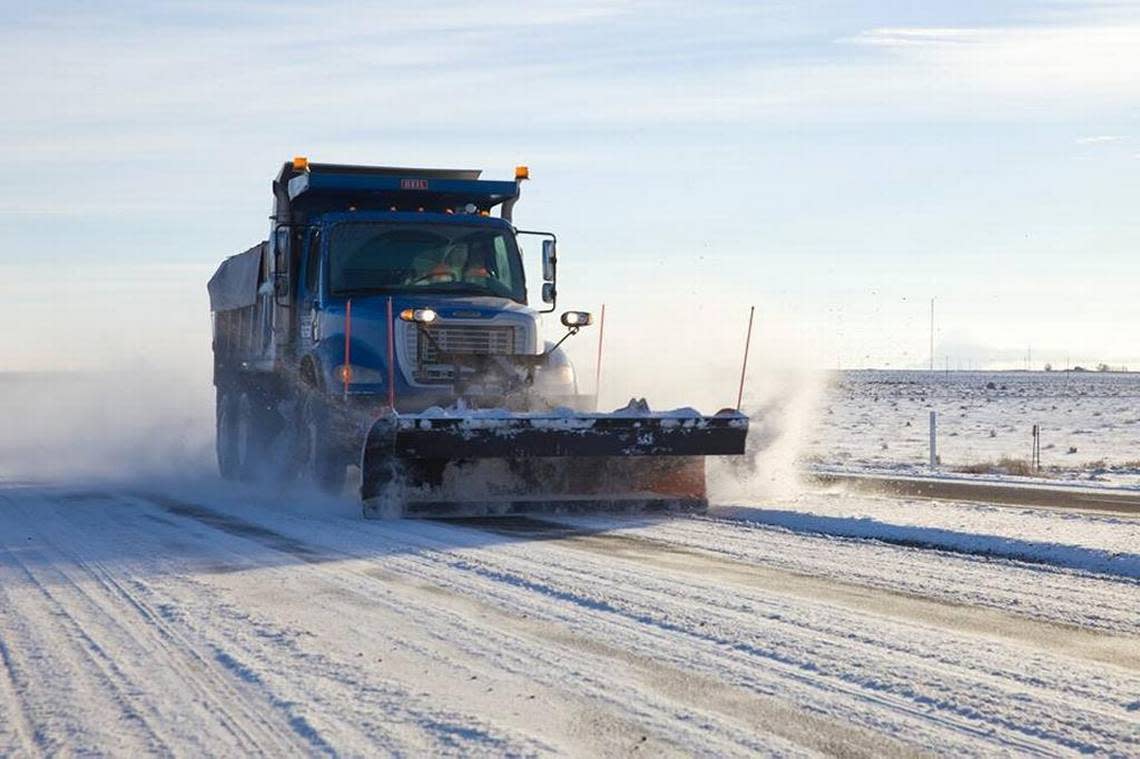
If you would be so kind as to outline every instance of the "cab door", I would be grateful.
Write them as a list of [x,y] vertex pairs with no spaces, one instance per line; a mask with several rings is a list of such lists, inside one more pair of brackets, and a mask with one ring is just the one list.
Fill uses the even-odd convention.
[[321,239],[319,227],[310,227],[305,230],[301,250],[303,251],[298,286],[298,346],[300,355],[304,355],[314,347],[316,335],[314,329],[320,305],[321,281]]

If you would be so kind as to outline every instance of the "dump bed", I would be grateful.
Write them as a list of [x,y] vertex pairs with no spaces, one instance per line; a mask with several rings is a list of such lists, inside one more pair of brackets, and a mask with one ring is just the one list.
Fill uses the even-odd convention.
[[213,341],[215,385],[222,373],[234,372],[266,352],[271,327],[267,310],[258,306],[259,294],[267,280],[265,273],[268,243],[263,241],[242,252],[225,259],[208,282],[208,289],[213,320]]

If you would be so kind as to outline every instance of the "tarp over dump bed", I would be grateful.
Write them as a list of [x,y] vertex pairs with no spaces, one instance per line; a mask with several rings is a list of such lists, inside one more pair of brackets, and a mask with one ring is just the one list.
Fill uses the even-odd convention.
[[208,289],[212,312],[218,312],[246,307],[256,304],[257,300],[258,277],[263,249],[266,243],[262,242],[243,252],[225,259],[208,282]]

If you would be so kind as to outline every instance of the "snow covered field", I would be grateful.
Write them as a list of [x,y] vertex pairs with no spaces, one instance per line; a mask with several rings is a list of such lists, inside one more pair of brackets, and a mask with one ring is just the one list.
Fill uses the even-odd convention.
[[907,755],[930,750],[948,754],[1041,753],[1137,754],[1140,743],[1140,521],[1116,517],[817,493],[716,508],[708,517],[672,519],[608,517],[456,523],[362,521],[354,503],[291,492],[272,496],[227,488],[207,478],[192,483],[67,486],[6,482],[0,490],[0,754],[100,753],[247,754],[455,754],[638,753]]
[[928,462],[928,417],[931,410],[938,412],[938,452],[945,471],[1000,462],[1004,458],[1030,462],[1033,424],[1041,425],[1041,461],[1047,477],[1140,486],[1140,374],[1072,372],[963,372],[853,371],[836,374],[824,395],[804,451],[815,463],[828,467],[905,471],[923,469]]

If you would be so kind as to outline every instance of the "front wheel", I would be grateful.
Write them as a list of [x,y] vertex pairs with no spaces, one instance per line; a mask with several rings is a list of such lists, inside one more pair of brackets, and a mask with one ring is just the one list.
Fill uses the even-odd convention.
[[346,465],[342,450],[343,445],[334,433],[333,416],[328,404],[316,391],[308,391],[303,396],[301,406],[301,436],[305,451],[304,462],[304,474],[323,491],[331,493],[341,493],[346,479]]

